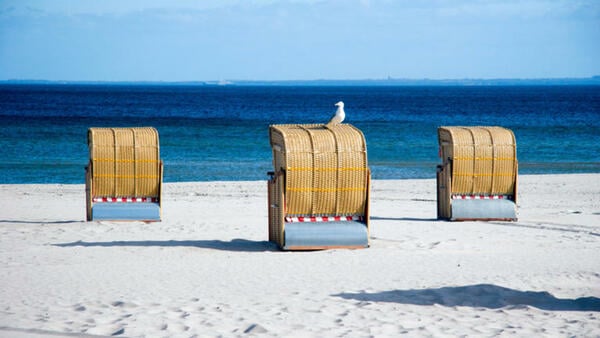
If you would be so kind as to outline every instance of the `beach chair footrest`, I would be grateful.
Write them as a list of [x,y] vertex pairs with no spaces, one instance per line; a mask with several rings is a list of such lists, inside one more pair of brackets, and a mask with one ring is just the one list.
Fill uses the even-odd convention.
[[93,205],[92,212],[92,220],[114,220],[116,221],[123,220],[160,221],[160,205],[157,203],[97,203]]
[[451,220],[517,220],[516,205],[512,200],[504,199],[452,199],[452,215]]
[[285,245],[283,249],[288,250],[307,250],[337,248],[363,248],[368,247],[368,230],[366,224],[362,222],[348,221],[340,222],[315,222],[293,223],[285,223]]

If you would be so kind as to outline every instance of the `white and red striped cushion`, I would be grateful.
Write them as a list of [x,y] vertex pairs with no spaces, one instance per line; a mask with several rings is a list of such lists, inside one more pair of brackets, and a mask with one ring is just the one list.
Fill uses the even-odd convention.
[[512,196],[506,195],[452,195],[452,199],[512,199]]
[[288,223],[303,222],[328,222],[351,221],[363,221],[365,217],[361,216],[300,216],[296,217],[285,217],[285,221]]
[[152,197],[94,197],[92,202],[99,203],[156,203],[158,202],[158,198]]

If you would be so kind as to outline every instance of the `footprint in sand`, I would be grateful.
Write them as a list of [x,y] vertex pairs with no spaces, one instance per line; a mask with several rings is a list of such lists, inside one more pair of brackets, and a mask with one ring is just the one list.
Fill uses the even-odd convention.
[[137,305],[133,303],[130,303],[122,301],[115,301],[110,304],[114,307],[130,308],[134,308],[138,306]]
[[82,312],[87,310],[87,308],[83,305],[79,304],[75,304],[77,305],[74,305],[73,310],[78,312]]
[[122,326],[118,325],[101,325],[103,326],[98,326],[90,328],[85,332],[88,334],[106,336],[114,336],[124,334],[125,330]]
[[247,327],[244,331],[245,334],[264,334],[268,332],[268,330],[258,324],[251,324],[251,325]]
[[437,242],[430,243],[429,248],[430,249],[432,249],[439,245],[441,242],[439,241],[435,241]]

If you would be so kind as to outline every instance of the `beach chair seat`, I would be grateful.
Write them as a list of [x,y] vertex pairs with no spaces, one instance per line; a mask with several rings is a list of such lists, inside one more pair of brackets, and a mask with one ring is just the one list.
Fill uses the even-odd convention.
[[283,250],[307,250],[337,248],[364,248],[369,246],[369,206],[370,172],[367,165],[366,142],[361,131],[349,124],[344,124],[328,127],[318,124],[304,124],[300,125],[270,125],[270,139],[273,152],[274,171],[269,173],[268,187],[269,209],[269,240],[275,243]]
[[437,167],[437,194],[438,218],[452,220],[517,220],[517,189],[518,167],[516,152],[516,142],[513,132],[509,129],[498,127],[438,127],[439,153],[443,163]]
[[87,220],[144,221],[161,221],[161,193],[162,187],[163,165],[159,152],[158,132],[154,128],[148,127],[142,128],[89,128],[88,133],[88,142],[90,157],[89,163],[86,169],[86,208]]

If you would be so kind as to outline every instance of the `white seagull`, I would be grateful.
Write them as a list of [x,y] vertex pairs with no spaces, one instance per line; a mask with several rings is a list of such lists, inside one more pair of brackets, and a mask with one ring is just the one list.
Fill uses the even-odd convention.
[[338,107],[335,114],[331,119],[326,125],[328,127],[339,124],[341,124],[345,118],[344,103],[340,101],[334,105]]

